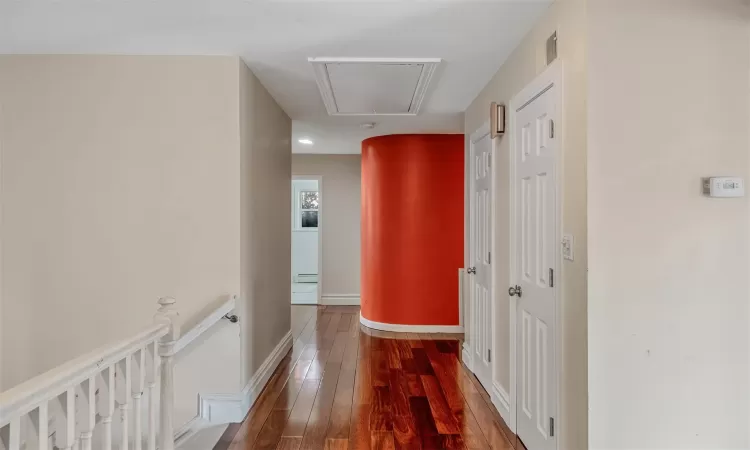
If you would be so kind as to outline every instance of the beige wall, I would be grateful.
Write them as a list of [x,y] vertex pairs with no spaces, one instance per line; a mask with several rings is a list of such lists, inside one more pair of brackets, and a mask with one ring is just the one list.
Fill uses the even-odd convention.
[[[289,200],[291,121],[237,57],[29,56],[0,56],[0,110],[2,214],[2,278],[13,280],[2,285],[2,370],[6,388],[106,342],[120,338],[151,322],[158,296],[176,296],[182,319],[188,326],[225,295],[238,294],[242,350],[237,378],[224,376],[212,380],[185,378],[177,381],[195,392],[197,379],[205,389],[239,390],[289,330],[289,275],[290,221],[287,205]],[[219,333],[205,343],[233,349],[232,333]],[[183,357],[184,364],[195,364],[193,354]]]
[[734,175],[750,180],[748,151],[750,49],[746,4],[741,0],[598,0],[589,2],[589,278],[589,363],[590,439],[591,449],[749,449],[748,325],[749,217],[748,199],[711,199],[701,195],[701,176]]
[[242,379],[245,384],[274,348],[291,328],[290,319],[291,297],[290,285],[291,271],[291,220],[289,204],[291,196],[291,121],[248,68],[240,62],[240,119],[242,188],[241,193],[241,296],[244,306],[241,310],[243,335],[242,350],[246,362],[243,366]]
[[183,318],[188,318],[221,295],[239,292],[239,205],[238,59],[225,57],[0,56],[0,133],[3,137],[2,158],[2,278],[11,281],[2,285],[4,378],[7,387],[110,340],[122,337],[151,322],[158,296],[175,296]]
[[[558,53],[564,67],[562,131],[562,177],[563,231],[575,235],[575,262],[565,261],[562,268],[563,296],[561,300],[562,382],[559,428],[560,450],[578,450],[587,448],[586,289],[586,82],[586,13],[584,0],[558,0],[548,10],[469,107],[465,115],[465,130],[467,137],[489,119],[489,104],[494,101],[508,105],[512,98],[545,69],[545,42],[556,29],[558,34]],[[510,393],[509,322],[509,257],[498,258],[494,268],[497,283],[494,295],[496,330],[494,368],[496,380]],[[510,157],[510,139],[507,135],[496,140],[495,155],[497,180],[495,201],[496,221],[493,254],[509,255],[510,200],[509,191]]]
[[360,295],[360,246],[361,188],[361,155],[319,155],[295,154],[292,158],[292,174],[297,175],[322,175],[322,255],[323,261],[321,286],[323,295]]

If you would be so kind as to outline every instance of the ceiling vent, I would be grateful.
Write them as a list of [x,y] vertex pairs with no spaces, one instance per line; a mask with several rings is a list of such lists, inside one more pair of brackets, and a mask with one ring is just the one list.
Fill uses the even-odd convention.
[[416,115],[419,111],[432,76],[441,59],[431,58],[412,59],[398,58],[309,58],[308,61],[313,65],[318,86],[329,115]]

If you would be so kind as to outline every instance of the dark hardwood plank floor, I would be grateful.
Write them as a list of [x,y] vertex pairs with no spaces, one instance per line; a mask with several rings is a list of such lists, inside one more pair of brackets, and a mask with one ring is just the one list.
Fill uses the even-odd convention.
[[491,405],[489,396],[478,381],[460,362],[460,336],[381,332],[359,326],[359,307],[336,307],[294,306],[295,312],[306,311],[295,315],[304,319],[293,324],[294,346],[275,372],[243,423],[231,425],[214,450],[239,450],[262,449],[292,450],[461,449],[521,449],[520,445]]

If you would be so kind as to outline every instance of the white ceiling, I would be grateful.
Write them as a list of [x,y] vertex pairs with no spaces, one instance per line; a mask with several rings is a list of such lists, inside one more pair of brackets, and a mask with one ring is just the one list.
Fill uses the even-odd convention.
[[[440,132],[463,132],[463,112],[542,13],[553,0],[359,0],[337,1],[315,0],[279,1],[245,0],[3,0],[0,4],[0,53],[205,54],[240,55],[293,120],[294,151],[320,153],[359,153],[361,139],[372,136],[396,133]],[[435,73],[418,116],[406,117],[328,116],[307,57],[443,58]],[[296,141],[304,135],[315,141],[314,146],[304,146]],[[361,129],[359,125],[373,120],[379,124],[372,130]]]

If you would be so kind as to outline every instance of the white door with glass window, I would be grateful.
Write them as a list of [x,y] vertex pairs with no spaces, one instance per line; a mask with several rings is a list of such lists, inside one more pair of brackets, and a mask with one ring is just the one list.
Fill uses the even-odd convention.
[[[304,283],[304,286],[296,286],[297,291],[309,291],[315,293],[315,287],[308,284],[318,283],[319,243],[318,229],[319,221],[319,180],[295,179],[292,182],[292,281],[296,283]],[[312,296],[317,302],[317,294]]]
[[555,349],[555,284],[558,279],[556,225],[557,217],[556,166],[558,147],[555,127],[557,120],[557,85],[549,85],[516,112],[513,132],[515,169],[514,186],[515,203],[514,220],[515,261],[513,278],[518,285],[510,287],[509,293],[517,303],[516,335],[516,404],[517,434],[529,450],[551,450],[556,448],[554,421],[557,408],[557,387]]
[[470,267],[467,269],[471,277],[470,346],[472,354],[472,370],[487,391],[492,393],[492,371],[491,367],[492,339],[492,314],[491,256],[492,214],[492,179],[491,164],[492,142],[489,132],[490,128],[486,127],[471,136],[470,174],[471,178],[470,221]]

